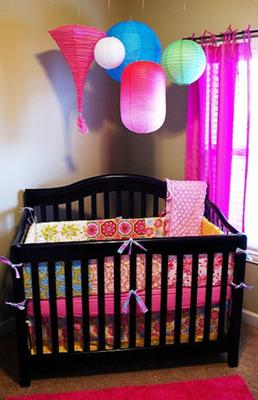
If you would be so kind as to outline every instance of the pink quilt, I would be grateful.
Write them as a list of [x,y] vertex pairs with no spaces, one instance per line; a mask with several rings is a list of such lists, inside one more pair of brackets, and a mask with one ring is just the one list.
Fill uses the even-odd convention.
[[201,234],[201,222],[204,212],[204,205],[207,188],[206,182],[198,181],[181,181],[166,179],[167,186],[166,209],[166,236],[197,236]]

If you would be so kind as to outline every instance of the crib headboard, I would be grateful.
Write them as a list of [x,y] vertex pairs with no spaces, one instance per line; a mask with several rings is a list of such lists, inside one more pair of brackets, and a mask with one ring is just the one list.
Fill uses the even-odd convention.
[[125,218],[156,216],[163,210],[165,205],[166,189],[165,181],[150,177],[140,175],[126,174],[116,174],[112,175],[105,175],[89,178],[66,186],[54,188],[34,189],[26,189],[24,195],[24,206],[33,207],[39,222],[48,221],[106,218],[121,216]]
[[[165,209],[166,187],[166,182],[158,179],[146,176],[133,174],[113,174],[92,177],[69,185],[55,188],[31,189],[26,189],[24,193],[24,205],[30,207],[34,208],[35,214],[39,222],[69,220],[79,220],[103,218],[111,218],[120,216],[124,218],[133,218],[157,216]],[[210,200],[206,198],[205,207],[205,216],[213,223],[226,233],[239,233],[233,226],[232,227],[217,207]]]

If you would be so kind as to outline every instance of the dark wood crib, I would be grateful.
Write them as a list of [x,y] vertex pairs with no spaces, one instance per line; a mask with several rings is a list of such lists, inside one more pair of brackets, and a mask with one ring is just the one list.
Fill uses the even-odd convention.
[[[243,287],[236,289],[228,286],[228,257],[233,254],[234,264],[233,282],[237,285],[244,281],[245,263],[246,236],[232,227],[213,203],[206,198],[205,217],[223,231],[223,235],[142,239],[138,241],[149,250],[146,254],[146,293],[145,302],[149,311],[144,315],[144,343],[140,348],[136,344],[137,307],[135,297],[131,296],[129,311],[129,338],[127,348],[121,348],[120,338],[121,332],[121,293],[120,270],[121,255],[116,252],[122,241],[93,241],[25,244],[24,242],[30,223],[31,213],[25,208],[14,242],[11,247],[11,263],[31,263],[32,299],[35,322],[35,352],[31,352],[30,338],[27,321],[27,311],[15,308],[20,369],[20,385],[25,386],[30,385],[32,367],[57,362],[61,365],[67,360],[74,365],[83,358],[85,367],[94,372],[131,368],[138,362],[143,366],[160,366],[182,356],[183,353],[226,353],[229,366],[237,366],[238,360],[243,292]],[[166,195],[166,182],[145,176],[121,174],[93,177],[64,187],[44,189],[26,189],[24,196],[24,206],[33,208],[38,221],[83,220],[121,216],[125,218],[154,216],[158,216],[164,208]],[[105,303],[104,280],[104,259],[109,256],[114,256],[114,344],[112,349],[107,350],[105,346]],[[88,277],[87,265],[90,259],[97,259],[98,298],[97,302],[98,338],[97,350],[91,351],[90,345],[90,329]],[[67,348],[65,352],[60,352],[59,347],[55,267],[55,262],[61,260],[64,264],[65,296],[67,339]],[[72,260],[79,260],[84,267],[81,271],[82,321],[82,351],[75,350],[72,278]],[[46,354],[43,349],[41,308],[40,303],[39,266],[42,262],[46,263],[48,272],[50,323],[52,350]],[[161,292],[159,318],[159,343],[154,346],[151,341],[152,297],[152,257],[155,253],[161,255]],[[189,330],[187,343],[181,341],[183,263],[184,255],[192,255],[192,272],[190,293]],[[203,314],[204,325],[202,339],[196,340],[196,333],[198,258],[201,253],[207,256],[207,276]],[[173,343],[166,343],[168,297],[167,279],[168,275],[168,259],[172,254],[177,260]],[[222,255],[221,289],[218,304],[218,318],[216,339],[210,339],[210,321],[212,302],[213,261],[217,252]],[[130,256],[130,289],[136,290],[136,257],[144,251],[135,245]],[[25,299],[24,281],[21,267],[21,278],[17,280],[13,270],[14,302],[19,303]],[[228,300],[228,289],[231,293]]]

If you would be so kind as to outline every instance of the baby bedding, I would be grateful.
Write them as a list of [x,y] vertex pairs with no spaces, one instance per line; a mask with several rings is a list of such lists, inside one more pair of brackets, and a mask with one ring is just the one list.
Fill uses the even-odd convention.
[[[166,217],[124,219],[120,218],[106,219],[87,221],[65,221],[33,224],[30,228],[25,243],[40,243],[97,240],[121,240],[171,236],[215,235],[224,233],[203,216],[206,186],[203,182],[167,181],[167,190]],[[98,338],[98,303],[97,260],[89,260],[88,266],[82,265],[80,261],[74,260],[72,264],[72,277],[75,349],[82,350],[82,328],[81,268],[88,267],[90,327],[90,350],[97,350]],[[114,311],[114,257],[106,257],[104,261],[105,305],[105,325],[106,349],[113,349]],[[64,262],[55,262],[56,287],[59,345],[59,351],[67,352],[67,339]],[[39,263],[40,302],[42,323],[43,347],[45,353],[51,352],[51,344],[48,269],[46,263]],[[159,344],[159,331],[161,284],[161,255],[155,253],[152,257],[152,326],[151,345]],[[192,255],[185,255],[183,259],[183,288],[181,330],[182,341],[188,341],[192,270]],[[173,343],[176,284],[177,256],[170,255],[168,259],[168,306],[166,326],[167,330],[166,343]],[[199,254],[198,271],[197,310],[196,321],[196,340],[202,340],[204,315],[203,310],[205,302],[207,266],[207,254]],[[215,254],[213,272],[212,310],[211,316],[210,339],[216,339],[218,316],[218,305],[220,293],[222,258],[222,254]],[[130,256],[121,254],[121,308],[130,289]],[[146,277],[145,254],[138,254],[136,258],[136,285],[138,294],[145,300],[145,285]],[[35,351],[35,332],[32,302],[28,301],[27,308],[32,355]],[[144,346],[144,315],[138,312],[136,326],[136,346]],[[27,299],[32,299],[31,264],[24,264],[25,295]],[[128,315],[121,315],[121,347],[129,347],[128,330]],[[232,281],[234,262],[232,255],[229,256],[229,265],[228,284]]]
[[121,240],[131,238],[136,239],[141,238],[164,237],[165,223],[165,217],[159,217],[127,219],[124,219],[120,218],[106,219],[101,219],[89,221],[88,220],[80,221],[62,221],[32,224],[24,243],[37,243],[60,242],[76,241],[99,240]]
[[206,197],[207,186],[206,182],[198,181],[181,181],[166,179],[167,186],[166,209],[166,236],[198,236],[201,232],[201,223],[204,213],[205,195]]
[[[52,353],[52,341],[50,319],[49,315],[42,316],[42,327],[43,353]],[[105,319],[105,350],[114,349],[114,314],[108,314]],[[74,343],[75,351],[83,351],[83,322],[81,316],[74,316]],[[59,352],[68,352],[67,337],[67,322],[66,318],[58,318],[58,330]],[[99,337],[98,317],[93,315],[90,319],[90,351],[94,351],[98,350]],[[152,312],[151,329],[151,346],[159,345],[160,335],[160,312]],[[196,309],[196,319],[195,326],[196,328],[195,341],[202,342],[204,333],[204,307],[200,307]],[[138,314],[136,321],[136,347],[144,347],[145,322],[145,318],[144,314]],[[210,340],[217,340],[219,313],[219,306],[215,305],[211,307],[210,326],[210,331],[209,336]],[[181,337],[180,341],[184,343],[188,342],[189,337],[190,315],[189,309],[183,309],[181,319]],[[166,344],[174,344],[174,330],[175,310],[167,311],[166,326]],[[122,314],[121,319],[121,348],[129,348],[129,314]],[[32,315],[28,321],[28,325],[30,334],[30,342],[31,354],[36,354],[35,329],[35,322]]]

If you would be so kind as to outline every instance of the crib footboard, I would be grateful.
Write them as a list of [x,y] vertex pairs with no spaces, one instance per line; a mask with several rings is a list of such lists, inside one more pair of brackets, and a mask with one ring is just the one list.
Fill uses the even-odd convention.
[[246,249],[246,239],[242,234],[208,237],[164,238],[143,239],[138,242],[142,247],[134,244],[131,255],[117,252],[121,245],[121,241],[35,244],[14,244],[11,249],[12,262],[24,264],[20,279],[14,278],[14,300],[17,304],[27,298],[25,310],[16,309],[21,385],[26,386],[30,384],[30,366],[49,360],[61,360],[85,357],[89,364],[98,363],[98,370],[105,366],[105,370],[127,363],[129,357],[135,360],[156,362],[159,358],[169,362],[177,352],[227,352],[229,366],[237,366],[238,358],[243,288],[234,289],[231,282],[237,285],[244,280],[245,254],[238,251],[237,248]]

